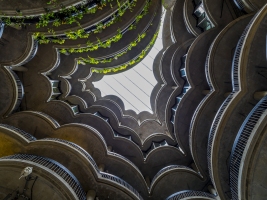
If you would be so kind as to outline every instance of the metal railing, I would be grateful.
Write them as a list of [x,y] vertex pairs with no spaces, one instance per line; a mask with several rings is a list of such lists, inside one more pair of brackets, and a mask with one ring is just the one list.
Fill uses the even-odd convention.
[[234,200],[238,200],[238,185],[239,173],[242,157],[248,141],[252,132],[256,125],[259,120],[267,108],[267,96],[264,96],[252,110],[247,117],[240,128],[235,140],[232,150],[230,160],[230,179],[232,198]]
[[243,1],[244,0],[233,0],[235,4],[240,10],[244,11],[245,9],[245,5]]
[[[4,21],[6,18],[10,19],[10,22],[15,23],[17,23],[19,19],[22,19],[23,23],[29,24],[30,23],[37,23],[40,21],[41,17],[44,13],[39,13],[41,14],[33,14],[35,15],[28,14],[27,17],[22,15],[10,16],[6,16],[4,15],[0,16]],[[87,2],[81,1],[72,6],[76,9],[78,13],[82,11],[82,9],[88,8],[89,9],[94,8],[97,4],[98,0],[87,0]],[[51,19],[51,22],[55,20],[57,18],[65,18],[67,14],[61,13],[59,12],[62,10],[62,6],[61,8],[51,11],[51,12],[55,13],[55,15],[54,19]],[[49,12],[49,10],[45,9],[44,8],[44,12]],[[74,14],[76,13],[72,12],[73,15],[76,15]]]
[[86,194],[82,188],[79,182],[73,174],[67,169],[59,163],[51,159],[33,155],[21,154],[15,154],[15,155],[3,157],[4,158],[0,158],[0,162],[2,160],[16,160],[29,161],[40,165],[48,169],[49,169],[58,175],[71,187],[78,198],[80,200],[86,200]]
[[53,118],[49,115],[45,113],[37,111],[25,111],[27,112],[40,115],[44,117],[45,118],[46,118],[53,123],[56,127],[60,127],[60,124]]
[[209,72],[209,61],[211,54],[212,48],[215,41],[214,41],[210,47],[208,51],[208,53],[206,57],[205,66],[205,73],[207,82],[210,88],[210,90],[213,90],[214,89],[211,82]]
[[0,40],[2,36],[4,31],[5,23],[0,20]]
[[20,129],[13,126],[12,126],[5,124],[0,124],[0,129],[1,127],[7,129],[8,129],[14,132],[15,132],[25,138],[30,141],[34,141],[37,139],[30,134]]
[[[99,22],[99,21],[96,23],[88,27],[84,28],[83,28],[86,33],[90,33],[95,31],[96,29],[97,31],[97,27],[99,24],[103,24],[104,26],[109,23],[116,20],[119,16],[120,18],[120,12],[122,11],[126,11],[131,3],[134,3],[134,0],[127,0],[129,1],[123,3],[125,4],[120,7],[123,7],[119,9],[111,15],[105,18]],[[68,39],[68,38],[65,33],[57,36],[58,37],[60,37],[62,39]],[[48,36],[47,38],[48,38],[52,39],[56,37],[54,36]],[[125,29],[127,29],[132,25],[130,25]],[[96,6],[96,5],[97,4],[93,5]]]
[[240,86],[239,85],[239,79],[238,74],[240,58],[241,51],[247,34],[250,27],[254,21],[254,20],[257,15],[255,15],[251,20],[248,25],[247,25],[240,38],[236,47],[232,64],[232,83],[233,91],[239,91]]
[[229,103],[232,99],[235,93],[233,91],[225,100],[217,112],[215,117],[212,123],[212,124],[209,135],[207,151],[208,166],[209,172],[212,182],[214,181],[213,177],[211,161],[211,156],[213,140],[215,136],[216,130],[220,120],[221,120],[222,115]]
[[187,190],[185,191],[181,191],[173,194],[166,199],[167,200],[176,200],[187,199],[191,197],[193,200],[193,197],[201,197],[205,199],[215,199],[215,196],[211,194],[205,192],[199,191]]
[[38,48],[38,41],[36,40],[32,37],[31,40],[32,40],[32,44],[30,48],[30,53],[25,57],[27,58],[25,58],[20,62],[14,65],[11,66],[21,66],[27,63],[32,59],[34,59],[32,58],[36,55]]
[[102,178],[106,179],[111,180],[114,182],[118,183],[120,185],[125,187],[132,192],[139,198],[137,199],[143,200],[142,196],[139,194],[137,190],[136,190],[129,184],[125,181],[118,177],[104,172],[102,172],[100,173]]
[[21,103],[24,96],[24,88],[22,83],[17,75],[13,70],[9,69],[8,69],[10,73],[11,73],[14,78],[15,79],[18,92],[17,97],[16,103],[14,108],[13,111],[17,110]]
[[157,179],[164,173],[168,171],[170,171],[174,169],[182,169],[192,171],[192,172],[197,174],[195,171],[188,167],[179,165],[172,165],[165,167],[160,170],[153,178],[151,182],[151,187]]
[[41,140],[50,141],[54,141],[63,143],[68,145],[72,147],[78,151],[88,159],[93,166],[96,171],[101,178],[107,179],[113,182],[115,182],[126,188],[136,195],[139,199],[143,199],[137,191],[129,184],[125,181],[118,177],[114,175],[109,174],[104,172],[102,172],[99,170],[97,165],[94,160],[89,153],[87,153],[84,149],[77,145],[71,142],[60,139],[54,138],[46,138]]

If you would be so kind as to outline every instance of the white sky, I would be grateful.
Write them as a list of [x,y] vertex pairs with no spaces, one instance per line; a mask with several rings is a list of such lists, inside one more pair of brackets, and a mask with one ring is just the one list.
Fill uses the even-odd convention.
[[163,13],[160,30],[154,46],[144,59],[141,62],[131,69],[121,73],[113,75],[105,75],[101,80],[97,82],[93,82],[95,88],[98,88],[101,92],[101,96],[112,95],[118,96],[123,102],[126,110],[134,110],[137,114],[143,111],[147,111],[153,113],[150,102],[150,97],[153,89],[157,83],[153,73],[153,62],[155,58],[159,51],[163,48],[162,39],[162,26],[165,15],[165,9]]

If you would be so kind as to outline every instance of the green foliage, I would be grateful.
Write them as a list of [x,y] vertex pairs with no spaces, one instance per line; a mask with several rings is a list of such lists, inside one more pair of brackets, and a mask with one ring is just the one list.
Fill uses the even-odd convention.
[[101,73],[105,74],[113,72],[117,72],[123,70],[124,70],[128,67],[138,63],[145,57],[147,53],[154,44],[157,38],[158,34],[158,33],[159,32],[155,33],[152,39],[147,47],[135,58],[122,65],[112,68],[106,68],[102,69],[92,68],[92,70],[90,71],[97,73]]

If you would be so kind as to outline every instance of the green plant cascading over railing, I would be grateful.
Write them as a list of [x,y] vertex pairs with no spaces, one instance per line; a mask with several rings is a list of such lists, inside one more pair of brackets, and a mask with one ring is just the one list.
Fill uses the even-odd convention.
[[80,5],[79,9],[74,6],[65,7],[61,4],[58,3],[57,0],[52,0],[46,3],[50,5],[52,4],[54,8],[55,7],[59,7],[59,9],[55,11],[51,11],[48,7],[43,9],[47,12],[44,14],[39,15],[41,16],[23,16],[23,13],[20,11],[15,11],[17,12],[17,16],[8,17],[0,12],[1,20],[2,21],[7,25],[21,25],[25,24],[27,20],[29,21],[35,19],[34,21],[38,21],[34,24],[36,24],[36,28],[45,27],[50,23],[48,22],[53,22],[52,25],[57,27],[63,24],[70,24],[74,22],[77,22],[77,19],[81,19],[82,18],[84,14],[93,14],[97,12],[97,10],[101,10],[107,5],[107,1],[108,3],[114,1],[112,0],[102,0],[97,4],[91,7],[87,7],[86,5]]
[[138,63],[145,57],[147,53],[151,48],[154,44],[157,38],[159,31],[155,33],[152,39],[146,48],[135,58],[131,60],[126,63],[119,66],[108,68],[101,69],[97,68],[93,68],[91,69],[92,73],[100,73],[105,74],[117,72],[123,70],[124,70],[128,67],[134,65]]
[[[104,41],[101,41],[99,38],[95,44],[89,41],[87,41],[87,47],[79,47],[82,45],[78,45],[78,47],[76,48],[68,48],[62,49],[61,48],[60,53],[66,54],[75,53],[81,53],[90,51],[94,51],[100,48],[108,48],[110,47],[112,43],[118,42],[122,37],[123,35],[121,30],[119,29],[118,28],[117,34],[114,36]],[[129,26],[127,30],[128,31],[132,30],[136,28],[136,26],[139,22],[148,12],[149,7],[151,3],[149,2],[151,1],[147,1],[142,12],[138,15],[136,17],[134,23]]]
[[[95,29],[93,31],[89,32],[87,32],[82,28],[75,30],[69,30],[64,33],[65,36],[66,34],[67,39],[75,40],[79,38],[87,38],[90,36],[91,32],[96,33],[100,33],[101,32],[106,28],[110,26],[116,22],[123,16],[127,9],[128,9],[132,10],[136,5],[137,0],[127,0],[122,6],[117,0],[118,7],[118,11],[113,16],[111,20],[104,24],[101,22],[97,24]],[[46,35],[45,33],[38,32],[34,33],[34,38],[38,40],[40,44],[43,44],[54,43],[62,44],[66,41],[60,37],[57,37],[53,29],[48,29],[48,33],[52,34],[53,36]],[[89,41],[86,43],[90,43]],[[55,23],[56,21],[52,22]]]
[[143,38],[145,38],[146,34],[146,32],[145,32],[140,35],[138,35],[138,37],[135,41],[131,42],[127,48],[123,51],[110,58],[104,59],[99,59],[93,58],[88,56],[88,58],[81,58],[83,57],[78,58],[78,64],[86,64],[88,63],[93,64],[108,63],[114,61],[112,60],[116,60],[123,55],[124,55],[139,43],[140,43]]

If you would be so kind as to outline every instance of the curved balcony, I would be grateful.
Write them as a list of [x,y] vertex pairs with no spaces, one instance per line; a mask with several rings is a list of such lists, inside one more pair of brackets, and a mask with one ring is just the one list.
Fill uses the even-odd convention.
[[9,27],[5,27],[4,32],[2,28],[2,36],[0,40],[0,44],[2,47],[0,50],[1,58],[0,60],[2,65],[9,66],[19,66],[23,65],[28,62],[34,57],[36,53],[38,48],[38,44],[36,40],[30,35],[26,29],[21,30],[17,30],[13,28]]
[[185,191],[178,192],[174,194],[173,194],[166,199],[167,200],[178,200],[187,199],[191,200],[189,199],[196,200],[194,199],[205,200],[214,200],[215,198],[215,196],[209,193],[198,191],[187,190]]
[[[183,17],[183,9],[184,1],[182,0],[178,0],[180,1],[175,1],[175,4],[172,11],[171,16],[171,36],[175,42],[176,43],[180,44],[180,45],[193,37],[187,30]],[[181,36],[182,34],[182,38]]]
[[[111,29],[115,33],[119,26],[123,31],[127,25],[126,21],[132,20],[132,16],[138,15],[135,13],[140,11],[147,1],[141,2],[134,0],[121,1],[123,2],[116,1],[112,1],[106,6],[101,7],[101,6],[95,8],[97,12],[93,14],[84,14],[83,18],[79,20],[79,24],[76,23],[64,25],[64,23],[60,26],[53,27],[54,32],[53,34],[44,28],[40,28],[30,27],[30,31],[35,32],[36,37],[41,41],[39,42],[47,43],[44,41],[50,42],[54,42],[58,40],[64,40],[65,48],[68,48],[68,45],[73,48],[77,48],[76,44],[78,42],[84,46],[89,39],[90,41],[96,37],[89,37],[91,36],[102,32],[102,30]],[[129,19],[123,19],[124,23],[120,22],[118,19],[126,14],[129,15]],[[83,30],[82,34],[77,33],[77,30]],[[75,16],[79,14],[79,12],[76,12],[72,15]],[[90,38],[85,40],[81,38]],[[45,36],[45,40],[43,40],[43,36]],[[101,39],[102,37],[97,36]],[[74,37],[76,39],[74,42]],[[137,8],[134,7],[137,6]]]
[[203,91],[207,90],[209,88],[206,81],[205,70],[205,62],[209,47],[213,40],[216,36],[218,32],[217,28],[212,30],[208,31],[201,35],[193,42],[188,51],[185,60],[185,68],[180,69],[181,76],[186,77],[187,81],[185,85],[185,91],[186,93],[177,97],[177,102],[180,101],[176,109],[174,120],[174,131],[176,138],[179,142],[178,143],[185,152],[189,152],[189,133],[188,133],[192,116],[194,112],[198,105],[204,97]]
[[254,93],[258,91],[266,91],[266,80],[261,73],[258,66],[264,66],[266,62],[266,55],[261,52],[266,50],[266,44],[262,43],[262,42],[266,36],[261,30],[266,29],[266,24],[262,22],[266,17],[267,7],[265,6],[253,18],[243,33],[244,33],[241,37],[235,52],[232,67],[232,73],[233,91],[227,98],[218,111],[212,125],[210,132],[208,148],[208,158],[210,174],[211,179],[220,196],[227,198],[230,196],[229,191],[230,191],[229,182],[229,165],[227,161],[235,138],[239,128],[246,117],[258,101],[257,98],[254,98]]
[[[105,31],[96,37],[94,36],[92,40],[89,38],[92,43],[98,44],[99,38],[103,44],[107,39],[107,41],[115,35],[118,34],[118,29],[120,29],[120,32],[123,36],[120,41],[116,42],[117,43],[112,44],[112,48],[99,48],[98,50],[90,52],[90,57],[94,58],[105,59],[110,57],[113,57],[129,47],[129,44],[138,37],[138,32],[144,32],[150,25],[149,21],[150,23],[155,16],[144,16],[140,21],[136,21],[135,17],[139,15],[145,15],[145,12],[154,13],[159,4],[155,3],[148,7],[150,1],[145,1],[139,9],[138,12],[131,12],[129,18],[124,18],[121,21],[117,22],[115,27],[111,27],[107,28],[111,31]],[[75,76],[79,74],[79,69],[76,73],[77,69],[78,65],[75,60],[80,57],[86,59],[88,55],[88,51],[83,53],[71,53],[70,55],[66,56],[62,54],[61,57],[61,62],[60,66],[51,74],[55,79],[58,75],[62,76],[66,76],[72,74]],[[82,72],[82,77],[80,76],[77,78],[85,78],[85,75],[88,75],[90,71],[88,72]],[[132,25],[137,27],[133,30],[129,30]],[[77,41],[75,40],[75,44],[74,48],[78,47],[77,46]],[[92,68],[95,65],[90,64]],[[83,42],[86,43],[87,39]],[[61,48],[65,48],[62,45]],[[148,9],[146,11],[143,9]],[[85,70],[83,66],[83,70]],[[112,28],[112,30],[109,29]],[[109,33],[112,32],[112,34]]]
[[[183,166],[174,165],[170,165],[160,170],[154,177],[151,183],[150,192],[151,197],[152,195],[152,199],[165,199],[169,196],[175,192],[180,191],[186,190],[186,188],[193,188],[196,190],[201,190],[200,187],[204,182],[203,181],[200,177],[198,173],[197,173],[193,170],[187,167]],[[183,182],[177,181],[182,177],[186,177]]]
[[205,69],[207,81],[210,87],[210,91],[197,107],[192,118],[190,128],[190,150],[196,165],[203,176],[208,176],[207,155],[207,144],[209,132],[212,122],[215,116],[216,112],[225,99],[227,94],[232,90],[231,69],[232,59],[234,50],[241,34],[243,30],[248,23],[252,17],[251,15],[242,17],[234,21],[228,25],[220,32],[211,45],[207,56]]
[[[242,174],[248,169],[246,169],[249,164],[243,164],[244,160],[249,158],[249,154],[255,147],[255,143],[252,142],[252,140],[257,140],[257,134],[259,134],[257,131],[258,127],[260,123],[265,124],[262,119],[266,119],[267,97],[265,96],[253,109],[249,114],[245,120],[240,128],[235,140],[232,150],[230,160],[230,178],[232,198],[234,200],[246,198],[244,192],[246,185],[244,188],[244,182],[240,182],[247,176]],[[258,193],[251,194],[259,199],[264,197],[264,193],[266,194],[266,190],[265,191],[258,190]],[[260,181],[255,178],[254,182],[250,183],[251,187],[261,183],[255,183],[255,180]],[[259,169],[265,166],[258,165]],[[254,173],[258,173],[255,170]],[[254,175],[250,176],[255,177]]]
[[[15,1],[7,3],[6,2],[2,2],[0,3],[1,11],[1,15],[5,18],[6,16],[11,17],[11,21],[15,20],[15,18],[19,18],[17,19],[24,18],[27,24],[28,23],[33,23],[39,20],[39,17],[44,14],[48,11],[55,13],[58,13],[64,8],[76,7],[77,11],[78,10],[82,9],[82,6],[87,7],[90,9],[90,7],[95,5],[97,1],[95,0],[88,0],[86,4],[85,2],[78,0],[60,0],[56,5],[56,3],[52,3],[48,4],[47,2],[43,1],[32,3],[33,2],[28,2],[26,1],[20,4],[19,4]],[[22,14],[17,14],[20,13]]]
[[[67,186],[72,189],[72,191],[75,195],[74,194],[72,198],[82,200],[86,200],[86,194],[83,190],[79,182],[73,174],[67,169],[59,163],[51,159],[33,155],[21,154],[17,154],[13,155],[0,158],[0,162],[6,162],[10,161],[21,162],[29,164],[34,165],[34,167],[41,169],[44,168],[49,172],[51,177],[54,172],[57,176],[59,176],[63,184],[69,185]],[[54,175],[58,180],[59,178]],[[64,181],[62,181],[63,178]]]
[[234,0],[234,2],[239,9],[247,13],[250,13],[258,10],[263,7],[266,3],[266,1],[264,0]]
[[[17,135],[28,138],[32,141],[29,145],[29,140],[23,141],[24,148],[28,154],[33,154],[51,158],[56,160],[72,171],[73,171],[76,176],[81,182],[84,188],[88,189],[88,184],[88,180],[81,177],[87,176],[91,174],[90,176],[94,174],[97,181],[101,180],[105,182],[112,182],[119,185],[119,186],[127,189],[131,194],[137,196],[133,199],[143,199],[140,195],[133,187],[123,180],[116,176],[102,172],[99,169],[96,163],[92,157],[83,149],[74,143],[59,139],[49,138],[44,139],[36,141],[34,137],[28,137],[31,135],[14,127],[6,125],[0,126],[4,130],[11,131]],[[89,161],[90,165],[91,173],[84,173],[84,170],[88,171],[88,167],[83,166],[84,161],[79,162],[73,161],[73,164],[68,164],[68,160],[65,153],[59,153],[69,151],[68,156],[71,156],[72,153],[76,154],[75,151],[80,153],[82,155]],[[136,183],[138,187],[142,191],[145,196],[147,191],[146,187],[140,187],[140,182]],[[114,157],[121,158],[113,153],[109,154],[111,158]],[[8,134],[8,137],[17,140],[15,136],[11,134]],[[80,165],[79,172],[75,171],[75,165],[77,168],[77,165]],[[20,151],[18,147],[17,149],[13,149],[13,153]],[[80,159],[78,155],[74,156],[79,160]],[[144,186],[144,178],[141,183]],[[53,149],[56,145],[58,150]],[[69,147],[66,149],[67,145]],[[101,184],[101,181],[98,183]]]
[[24,96],[24,88],[21,82],[16,73],[15,73],[8,67],[0,67],[0,76],[1,76],[0,80],[0,84],[6,87],[2,87],[1,92],[2,96],[6,98],[5,99],[1,98],[1,105],[0,108],[2,117],[6,117],[17,110],[19,107]]
[[[0,127],[9,131],[11,130],[20,131],[16,134],[24,136],[29,140],[32,141],[36,140],[29,134],[33,134],[39,139],[41,139],[49,137],[51,139],[43,139],[46,140],[61,141],[66,140],[70,141],[70,145],[78,148],[81,147],[87,152],[93,155],[92,158],[99,164],[101,163],[105,165],[105,169],[111,173],[117,176],[122,177],[128,182],[140,191],[143,195],[147,195],[147,187],[144,180],[143,176],[135,164],[133,164],[129,159],[109,150],[103,137],[97,131],[90,127],[83,124],[78,124],[74,123],[61,126],[52,118],[44,113],[30,111],[26,111],[15,114],[5,120],[5,123],[13,125],[0,125]],[[136,174],[136,177],[133,181],[130,174],[134,174],[132,173]],[[37,132],[34,126],[30,124],[34,124],[39,127]],[[73,135],[73,131],[76,131],[77,134]],[[14,126],[20,127],[20,129],[13,127]],[[22,129],[28,132],[28,133],[21,130]],[[9,134],[10,136],[13,134]],[[64,141],[65,143],[68,141]]]

